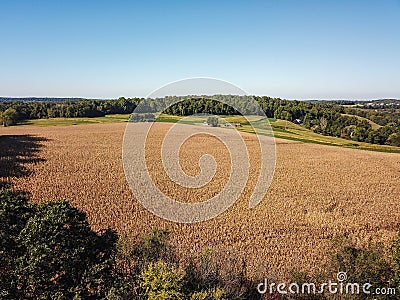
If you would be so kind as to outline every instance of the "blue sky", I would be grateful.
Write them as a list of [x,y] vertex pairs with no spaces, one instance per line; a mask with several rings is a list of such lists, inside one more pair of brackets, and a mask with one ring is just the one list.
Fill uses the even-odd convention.
[[355,99],[400,98],[400,0],[367,1],[328,0],[212,1],[20,1],[1,0],[0,5],[0,96],[55,96],[105,98],[144,96],[170,82],[190,77],[210,77],[228,81],[253,94],[294,99]]

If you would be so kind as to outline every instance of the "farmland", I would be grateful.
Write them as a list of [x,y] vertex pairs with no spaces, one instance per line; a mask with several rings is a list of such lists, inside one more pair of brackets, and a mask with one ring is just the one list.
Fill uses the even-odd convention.
[[[400,161],[399,154],[365,151],[290,140],[277,139],[277,164],[274,178],[266,197],[255,209],[248,210],[248,201],[257,175],[258,159],[255,135],[242,132],[250,155],[250,177],[247,186],[238,201],[224,213],[208,222],[192,224],[177,224],[160,219],[149,212],[134,198],[126,182],[123,171],[121,152],[125,123],[113,122],[105,124],[84,124],[72,126],[18,126],[0,129],[0,144],[8,156],[3,155],[1,164],[13,167],[16,172],[2,174],[1,181],[16,189],[28,191],[35,202],[56,199],[67,199],[75,206],[87,212],[90,224],[96,229],[110,227],[116,229],[120,235],[133,239],[154,228],[170,228],[172,241],[184,261],[192,254],[201,252],[208,246],[226,255],[246,258],[249,275],[285,278],[296,270],[316,274],[326,269],[334,238],[347,236],[359,246],[366,245],[371,241],[379,241],[389,245],[399,229]],[[198,174],[198,158],[205,153],[213,154],[219,164],[215,179],[204,188],[191,190],[176,187],[161,168],[159,147],[163,136],[170,127],[171,123],[156,123],[148,142],[149,169],[159,188],[179,201],[201,201],[219,191],[226,181],[225,175],[229,166],[229,158],[223,145],[217,139],[204,136],[195,136],[186,142],[180,154],[182,168],[189,174]]]
[[[309,143],[313,143],[343,147],[361,149],[373,151],[391,152],[400,153],[400,147],[385,145],[379,145],[362,142],[359,142],[346,139],[318,134],[304,127],[289,121],[280,119],[268,118],[270,125],[266,128],[272,129],[275,137],[295,141]],[[231,115],[233,116],[220,116],[224,121],[233,123],[237,122],[243,125],[237,129],[243,132],[254,133],[256,132],[261,135],[269,135],[271,134],[270,130],[266,130],[261,117],[257,116],[249,116],[247,121],[243,116]],[[207,119],[206,117],[192,116],[184,118],[180,116],[163,114],[156,120],[159,122],[180,122],[188,124],[194,124],[199,125]],[[249,121],[252,123],[250,126]]]
[[[400,147],[385,145],[380,145],[354,141],[346,139],[318,134],[300,125],[295,124],[289,121],[279,119],[269,118],[270,125],[273,131],[275,137],[301,142],[322,144],[336,146],[376,151],[400,153]],[[38,126],[42,127],[53,126],[63,126],[87,124],[119,123],[128,121],[130,114],[111,114],[103,117],[97,117],[91,118],[87,117],[73,118],[56,118],[42,119],[24,120],[19,126]],[[238,130],[245,132],[254,133],[255,131],[259,134],[271,134],[271,132],[257,125],[259,124],[258,120],[263,120],[258,116],[248,116],[249,119],[255,127],[254,129],[243,116],[230,115],[232,116],[220,116],[224,121],[233,123],[237,122],[243,124]],[[201,125],[207,118],[203,116],[195,116],[185,117],[179,116],[162,114],[157,118],[157,122],[181,122],[187,124]],[[374,123],[374,126],[380,126]]]

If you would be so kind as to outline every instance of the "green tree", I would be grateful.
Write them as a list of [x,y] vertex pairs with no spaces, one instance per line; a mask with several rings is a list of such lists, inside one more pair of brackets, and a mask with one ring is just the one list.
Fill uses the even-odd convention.
[[207,118],[207,124],[213,127],[217,127],[218,125],[218,118],[216,117],[211,116]]
[[1,122],[3,125],[5,127],[13,125],[18,121],[18,114],[16,110],[14,108],[10,107],[0,114],[0,118]]
[[16,275],[23,280],[18,283],[25,288],[26,294],[33,298],[47,298],[56,295],[68,298],[76,296],[85,297],[93,296],[97,297],[104,296],[112,284],[111,272],[112,266],[112,256],[116,248],[117,235],[112,230],[107,230],[100,235],[92,231],[86,220],[86,214],[74,208],[66,201],[43,203],[37,206],[35,213],[27,222],[25,226],[21,231],[18,238],[19,243],[25,248],[25,253],[17,261]]
[[[356,282],[361,283],[368,282],[374,287],[383,287],[387,288],[393,286],[393,282],[394,272],[388,257],[385,254],[385,250],[382,244],[371,244],[367,247],[363,248],[356,247],[353,243],[347,240],[339,240],[336,242],[340,242],[341,246],[334,257],[334,264],[338,272],[346,272],[347,276],[348,282]],[[361,299],[365,299],[362,296]]]
[[173,267],[166,264],[165,262],[160,261],[156,263],[150,263],[147,268],[143,270],[140,276],[140,287],[142,288],[147,299],[151,300],[166,299],[164,300],[172,299],[176,300],[185,299],[184,295],[182,291],[183,287],[183,273]]
[[28,202],[27,198],[23,193],[4,190],[0,190],[0,298],[13,299],[51,299],[56,298],[71,299],[75,297],[82,298],[96,298],[106,297],[114,288],[114,294],[121,293],[121,289],[126,285],[114,271],[114,253],[116,249],[117,235],[111,230],[106,230],[99,234],[91,230],[86,220],[86,214],[70,206],[67,201],[45,202],[39,205]]
[[18,236],[21,230],[24,228],[27,221],[34,213],[34,207],[28,203],[27,197],[23,194],[6,190],[0,190],[0,298],[16,299],[21,297],[21,293],[16,285],[17,278],[14,273],[16,266],[16,260],[24,253],[24,249],[18,241]]
[[393,133],[390,135],[389,136],[387,140],[387,143],[394,146],[398,146],[399,148],[400,144],[400,133]]

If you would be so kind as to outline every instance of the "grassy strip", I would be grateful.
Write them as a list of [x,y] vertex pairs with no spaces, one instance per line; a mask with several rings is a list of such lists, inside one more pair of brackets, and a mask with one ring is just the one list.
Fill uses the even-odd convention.
[[[391,153],[400,153],[400,149],[392,148],[386,148],[391,146],[372,145],[370,146],[349,141],[344,139],[317,134],[301,126],[288,121],[283,120],[269,119],[269,121],[274,133],[274,137],[289,140],[307,143],[341,147],[362,150]],[[265,129],[257,127],[257,124],[262,122],[255,117],[251,120],[255,128],[251,127],[247,120],[242,116],[222,116],[227,122],[236,123],[236,122],[241,123],[243,127],[237,129],[240,131],[254,134],[256,129],[258,134],[272,136]],[[166,115],[160,115],[156,122],[169,122],[174,123],[179,122],[185,124],[194,124],[202,123],[207,117],[195,117],[183,120],[185,117]],[[319,139],[324,139],[327,141],[322,141]]]
[[[269,121],[275,136],[277,138],[301,142],[349,148],[354,149],[392,153],[400,153],[400,148],[394,147],[362,143],[351,143],[351,141],[334,137],[319,135],[301,126],[288,121],[270,118]],[[127,122],[129,118],[130,114],[115,114],[113,115],[107,115],[103,117],[91,118],[55,118],[45,119],[27,120],[18,126],[63,126],[85,124],[114,123]],[[255,129],[258,134],[271,136],[271,132],[264,127],[258,125],[263,125],[263,120],[258,116],[250,116],[249,119],[254,128],[249,123],[243,116],[222,116],[220,117],[231,123],[241,123],[243,127],[238,128],[239,131],[255,134]],[[208,118],[205,116],[192,116],[187,118],[180,116],[162,114],[157,118],[157,122],[177,123],[198,125],[204,122]]]
[[41,127],[54,126],[66,126],[73,125],[88,124],[111,123],[127,122],[129,118],[130,114],[116,114],[112,115],[107,115],[103,117],[87,118],[89,117],[75,118],[57,118],[39,119],[27,120],[22,122],[17,125],[19,126],[37,126]]

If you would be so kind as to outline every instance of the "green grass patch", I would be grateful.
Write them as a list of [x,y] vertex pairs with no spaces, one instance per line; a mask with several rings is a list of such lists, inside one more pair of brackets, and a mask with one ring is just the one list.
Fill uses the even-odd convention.
[[113,114],[111,115],[107,115],[103,117],[87,118],[89,117],[75,118],[55,118],[41,119],[27,120],[19,123],[18,126],[38,126],[42,127],[49,126],[66,126],[73,125],[88,124],[111,123],[127,122],[129,118],[130,114]]
[[347,114],[341,114],[344,116],[355,117],[360,120],[364,120],[368,122],[371,126],[372,129],[375,130],[376,130],[382,127],[382,126],[374,122],[373,121],[363,117],[355,115]]
[[[240,131],[254,134],[256,131],[258,134],[270,136],[272,135],[271,128],[275,137],[279,138],[307,143],[335,146],[372,151],[387,152],[400,153],[400,147],[396,147],[384,145],[378,145],[359,142],[355,142],[350,140],[318,134],[302,126],[286,120],[268,118],[269,124],[266,123],[265,117],[257,116],[248,116],[247,119],[243,116],[238,116],[219,116],[227,122],[234,123],[241,123],[242,127],[236,128]],[[207,120],[207,116],[193,116],[185,117],[162,114],[157,118],[157,122],[169,122],[174,123],[178,122],[186,124],[200,125]],[[249,120],[251,123],[254,127],[250,125]]]
[[[263,135],[272,136],[271,127],[275,137],[283,139],[316,144],[336,146],[363,150],[383,152],[400,153],[400,147],[396,147],[385,145],[379,145],[353,141],[335,137],[320,135],[300,125],[284,120],[269,118],[267,123],[265,117],[257,116],[248,116],[247,119],[243,116],[218,116],[222,119],[221,123],[227,122],[234,123],[241,123],[242,127],[236,128],[240,131],[250,133],[257,133]],[[91,118],[57,118],[30,120],[23,122],[18,126],[63,126],[83,124],[116,123],[128,121],[130,114],[116,114],[114,115],[107,115],[103,117]],[[179,122],[185,124],[200,125],[207,120],[208,116],[202,115],[185,117],[165,114],[160,114],[156,121],[161,122],[175,123]]]

